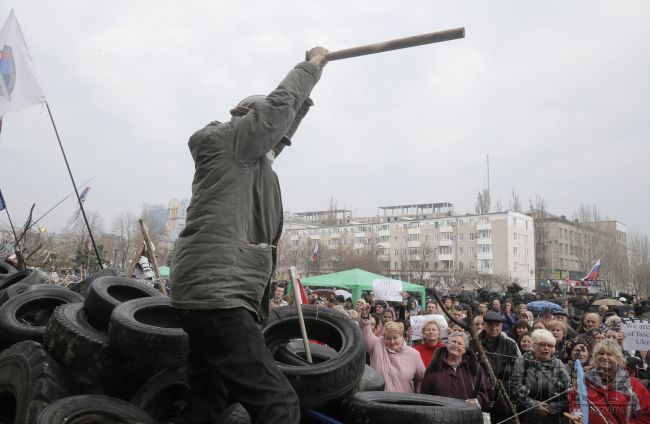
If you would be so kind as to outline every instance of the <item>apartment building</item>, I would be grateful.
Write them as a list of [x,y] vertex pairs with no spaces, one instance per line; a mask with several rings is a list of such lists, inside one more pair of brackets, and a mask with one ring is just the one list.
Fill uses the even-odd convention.
[[[528,290],[534,289],[535,273],[534,230],[532,217],[512,211],[479,215],[455,215],[451,203],[430,203],[380,207],[377,217],[355,218],[348,217],[345,223],[338,225],[322,225],[298,219],[296,215],[287,217],[279,250],[280,266],[293,264],[303,268],[308,274],[338,271],[346,262],[345,257],[365,258],[365,263],[375,271],[391,277],[431,286],[438,284],[449,287],[464,285],[468,287],[480,287],[497,282],[504,284],[516,282]],[[317,213],[304,213],[300,216],[313,216]]]
[[564,215],[558,216],[536,210],[526,213],[534,218],[535,226],[536,264],[536,276],[538,280],[551,279],[561,280],[567,278],[574,280],[584,277],[598,259],[601,259],[601,278],[609,284],[608,289],[621,290],[627,289],[627,272],[629,268],[627,237],[628,230],[624,224],[617,221],[610,220],[593,222],[580,222],[574,219],[567,219]]

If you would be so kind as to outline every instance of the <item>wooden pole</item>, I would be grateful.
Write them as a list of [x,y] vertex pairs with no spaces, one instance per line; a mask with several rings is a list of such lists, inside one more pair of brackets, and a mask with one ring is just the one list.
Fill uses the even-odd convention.
[[413,36],[372,44],[341,50],[330,52],[326,54],[327,61],[331,61],[372,54],[381,53],[388,51],[406,48],[446,41],[463,38],[465,37],[465,27],[458,28]]
[[305,354],[307,361],[311,364],[313,364],[310,347],[303,316],[302,312],[301,303],[301,296],[299,292],[299,288],[297,282],[297,272],[296,267],[292,266],[289,268],[289,272],[293,290],[294,296],[294,300],[296,305],[298,317],[299,324],[302,336],[305,349]]
[[[159,279],[160,277],[160,273],[157,259],[155,253],[155,248],[151,239],[149,235],[147,227],[143,220],[144,219],[138,219],[143,233],[144,240],[150,263],[152,264],[155,276]],[[161,292],[165,295],[167,295],[167,292],[165,286],[159,282],[159,287]]]

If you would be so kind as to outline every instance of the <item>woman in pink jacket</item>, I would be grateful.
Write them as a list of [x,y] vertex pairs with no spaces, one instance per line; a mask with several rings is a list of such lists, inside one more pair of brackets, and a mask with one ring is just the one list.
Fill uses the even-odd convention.
[[425,368],[419,352],[405,343],[404,338],[404,328],[402,323],[394,322],[387,322],[384,327],[382,336],[376,336],[372,331],[367,310],[360,322],[360,326],[364,335],[366,349],[370,355],[371,365],[377,372],[383,376],[385,383],[385,391],[392,392],[416,393],[425,372]]

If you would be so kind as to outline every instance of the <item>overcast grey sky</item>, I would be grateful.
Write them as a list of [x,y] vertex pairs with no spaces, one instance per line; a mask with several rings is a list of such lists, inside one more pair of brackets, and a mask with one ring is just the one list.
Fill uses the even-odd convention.
[[[376,214],[378,205],[451,201],[459,213],[472,212],[477,193],[486,183],[486,157],[489,153],[492,197],[507,206],[513,186],[527,209],[529,197],[544,196],[550,212],[570,216],[582,204],[596,204],[603,214],[626,224],[630,230],[649,234],[650,143],[650,1],[340,1],[55,1],[3,0],[0,4],[0,22],[14,9],[24,34],[78,184],[92,177],[86,209],[101,212],[107,231],[120,211],[140,214],[143,202],[166,204],[170,198],[190,197],[193,165],[186,143],[190,135],[210,121],[229,119],[228,110],[244,96],[270,92],[311,46],[320,45],[332,50],[464,26],[466,39],[329,63],[312,95],[315,106],[274,166],[281,180],[285,209],[296,211],[327,209],[331,197],[356,215]],[[37,106],[5,116],[0,142],[0,184],[14,220],[21,225],[34,201],[37,217],[71,191],[71,186],[46,109]],[[72,197],[43,222],[48,228],[61,229],[76,210]]]

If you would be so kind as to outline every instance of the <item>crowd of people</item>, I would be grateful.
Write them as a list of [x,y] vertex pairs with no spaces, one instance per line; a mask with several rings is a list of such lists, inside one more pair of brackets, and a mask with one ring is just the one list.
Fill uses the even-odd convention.
[[[505,296],[469,306],[450,296],[444,298],[443,311],[432,298],[423,307],[406,293],[404,302],[388,302],[376,299],[373,292],[367,292],[353,304],[352,299],[339,295],[328,298],[311,295],[311,302],[337,309],[358,323],[363,334],[369,363],[385,379],[385,391],[429,394],[461,399],[473,404],[490,414],[492,423],[512,422],[508,401],[513,404],[520,423],[548,423],[583,422],[577,387],[576,361],[582,366],[587,392],[590,423],[650,423],[649,363],[650,352],[624,350],[623,318],[634,316],[606,306],[582,312],[565,299],[557,302],[561,307],[535,312],[528,310],[527,304]],[[469,326],[474,328],[479,343],[496,378],[503,383],[507,399],[501,396],[480,359],[479,349],[469,336]],[[423,323],[420,337],[414,337],[410,317],[415,315],[442,315]],[[272,302],[278,307],[292,301],[277,288]]]

